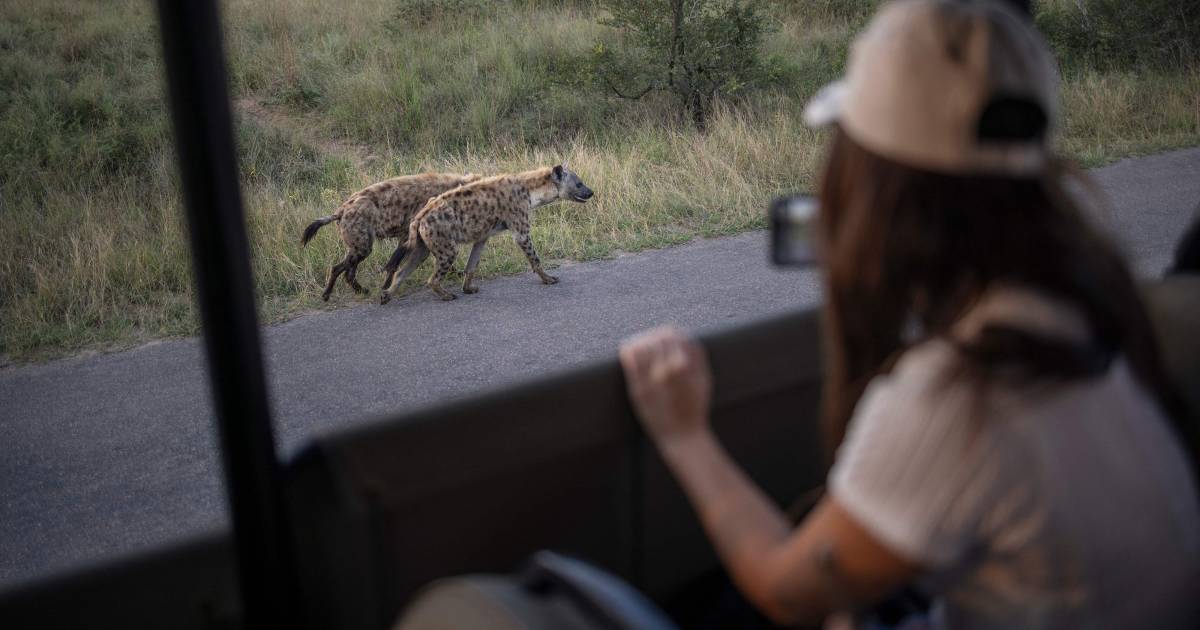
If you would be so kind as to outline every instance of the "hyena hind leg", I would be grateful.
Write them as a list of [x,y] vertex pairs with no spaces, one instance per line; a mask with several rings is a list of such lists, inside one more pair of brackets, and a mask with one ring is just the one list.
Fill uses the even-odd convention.
[[453,247],[447,248],[439,248],[433,252],[437,262],[436,269],[427,283],[430,289],[444,301],[449,301],[457,298],[454,294],[444,289],[441,285],[442,280],[452,271],[455,258],[455,252]]
[[357,282],[356,275],[358,266],[362,259],[360,258],[351,263],[345,273],[345,280],[357,294],[367,294],[367,290]]
[[464,294],[472,294],[476,293],[480,290],[472,284],[475,272],[485,245],[487,241],[486,239],[477,242],[473,245],[465,271],[462,289]]
[[328,301],[338,277],[347,272],[357,264],[353,254],[347,254],[345,258],[331,267],[326,285],[322,295],[322,301]]
[[346,258],[343,262],[346,266],[345,279],[348,285],[358,294],[362,294],[367,292],[357,281],[356,277],[358,265],[369,256],[372,250],[372,243],[370,239],[359,239],[355,246],[349,249]]

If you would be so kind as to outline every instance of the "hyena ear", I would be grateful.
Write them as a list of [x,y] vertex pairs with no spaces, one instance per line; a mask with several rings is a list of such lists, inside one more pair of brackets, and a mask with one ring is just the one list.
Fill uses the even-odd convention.
[[564,169],[562,165],[556,165],[553,169],[553,177],[555,181],[561,181],[563,174]]

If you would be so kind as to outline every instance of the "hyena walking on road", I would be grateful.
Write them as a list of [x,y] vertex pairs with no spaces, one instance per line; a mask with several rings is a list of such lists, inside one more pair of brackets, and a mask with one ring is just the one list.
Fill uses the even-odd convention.
[[[338,276],[345,272],[345,281],[359,294],[366,291],[356,280],[357,265],[371,253],[374,239],[408,237],[410,221],[430,199],[450,189],[479,180],[480,176],[473,174],[424,173],[416,175],[396,177],[374,184],[352,195],[331,215],[317,219],[308,225],[302,236],[302,244],[307,244],[321,227],[331,222],[337,222],[339,233],[347,251],[345,258],[331,268],[322,299],[328,300]],[[387,278],[383,286],[387,287],[404,253],[404,244],[402,241],[386,268]]]
[[381,304],[386,304],[404,279],[432,252],[438,263],[427,285],[443,300],[455,299],[454,295],[441,287],[441,280],[453,269],[458,244],[473,243],[464,276],[463,293],[470,294],[479,291],[471,283],[485,244],[490,236],[507,229],[512,231],[513,237],[544,284],[554,284],[558,280],[543,270],[530,238],[530,220],[533,209],[563,199],[584,203],[593,196],[593,191],[562,164],[524,172],[490,177],[441,194],[428,202],[413,219],[410,226],[403,268],[381,295]]

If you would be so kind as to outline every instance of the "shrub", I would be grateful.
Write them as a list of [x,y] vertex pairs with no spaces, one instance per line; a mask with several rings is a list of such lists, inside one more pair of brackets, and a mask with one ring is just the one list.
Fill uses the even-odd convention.
[[1101,69],[1120,69],[1151,65],[1175,67],[1195,66],[1200,59],[1200,2],[1169,0],[1041,0],[1034,6],[1037,25],[1047,38],[1060,60],[1070,60],[1070,66],[1089,66]]
[[662,3],[655,0],[605,0],[601,3],[612,15],[603,22],[621,32],[618,49],[597,42],[592,59],[593,77],[608,90],[624,98],[639,98],[652,91],[664,90],[674,95],[680,111],[689,114],[697,128],[703,129],[715,101],[722,96],[733,95],[778,75],[761,58],[760,47],[770,25],[764,4],[757,0],[669,0],[669,10],[661,10]]
[[797,3],[783,1],[779,3],[780,7],[810,22],[835,23],[850,25],[853,30],[857,30],[869,20],[880,4],[881,0],[808,0]]
[[429,25],[449,17],[460,20],[466,17],[479,17],[487,14],[494,4],[489,0],[400,0],[397,9],[387,27],[394,31]]

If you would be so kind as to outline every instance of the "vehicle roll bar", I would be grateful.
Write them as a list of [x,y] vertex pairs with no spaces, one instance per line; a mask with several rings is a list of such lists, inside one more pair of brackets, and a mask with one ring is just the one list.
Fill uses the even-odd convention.
[[256,313],[253,281],[241,199],[217,3],[213,0],[159,0],[158,8],[169,95],[190,237],[193,267],[230,510],[245,628],[269,628],[292,624],[294,555],[282,500],[282,478],[272,430]]

